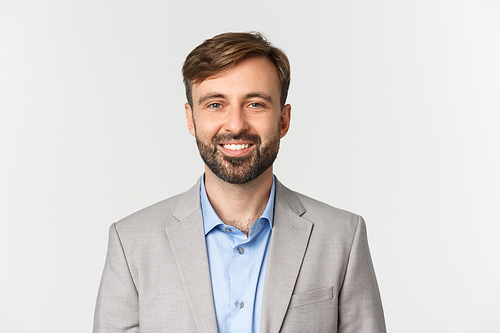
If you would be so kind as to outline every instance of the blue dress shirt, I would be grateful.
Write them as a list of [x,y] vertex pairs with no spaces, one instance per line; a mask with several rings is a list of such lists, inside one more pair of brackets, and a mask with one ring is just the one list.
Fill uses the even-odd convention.
[[205,188],[203,175],[200,188],[200,196],[212,287],[218,329],[220,333],[260,333],[260,327],[263,295],[269,248],[273,222],[275,193],[275,182],[274,177],[269,199],[266,208],[260,217],[254,222],[249,231],[248,237],[238,229],[232,226],[224,224],[216,214],[208,199]]

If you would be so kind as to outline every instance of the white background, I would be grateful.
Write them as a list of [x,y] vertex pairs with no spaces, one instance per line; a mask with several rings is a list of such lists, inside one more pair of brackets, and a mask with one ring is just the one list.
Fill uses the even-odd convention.
[[500,251],[498,210],[500,201],[500,0],[342,1],[178,1],[66,1],[60,0],[32,1],[0,0],[0,287],[1,332],[91,332],[96,295],[105,258],[108,225],[130,213],[189,188],[203,172],[203,165],[185,123],[181,65],[187,53],[205,39],[222,32],[260,30],[288,54],[292,65],[292,83],[288,100],[293,106],[291,131],[284,139],[274,172],[290,188],[361,215],[367,220],[370,243],[390,333],[500,332]]

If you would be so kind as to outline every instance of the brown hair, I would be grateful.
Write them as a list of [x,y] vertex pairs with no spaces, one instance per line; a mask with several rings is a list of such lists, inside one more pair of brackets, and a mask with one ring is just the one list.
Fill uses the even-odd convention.
[[188,103],[193,107],[192,94],[192,84],[198,84],[210,77],[223,71],[228,71],[240,60],[257,55],[264,55],[274,64],[277,70],[280,83],[281,93],[280,97],[281,109],[285,105],[290,81],[290,65],[287,57],[284,52],[270,44],[260,32],[252,32],[250,33],[224,33],[206,40],[192,51],[187,57],[184,63],[182,70]]

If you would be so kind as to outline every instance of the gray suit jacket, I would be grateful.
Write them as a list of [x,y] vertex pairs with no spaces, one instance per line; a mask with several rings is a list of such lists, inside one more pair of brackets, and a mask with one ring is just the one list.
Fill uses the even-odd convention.
[[[367,242],[365,223],[361,217],[332,207],[290,190],[277,181],[274,220],[264,291],[261,326],[261,333],[299,332],[386,333],[382,305]],[[148,333],[171,332],[185,332],[216,333],[217,329],[200,203],[199,182],[187,192],[168,199],[142,210],[112,225],[110,229],[108,250],[95,312],[94,333],[135,332]]]

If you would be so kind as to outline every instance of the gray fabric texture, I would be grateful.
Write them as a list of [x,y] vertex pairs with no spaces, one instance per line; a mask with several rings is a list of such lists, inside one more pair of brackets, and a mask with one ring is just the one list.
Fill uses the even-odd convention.
[[[290,190],[277,181],[274,220],[264,291],[261,326],[261,333],[296,332],[385,333],[386,329],[380,296],[368,246],[365,223],[360,216],[330,206]],[[200,203],[199,182],[187,192],[157,203],[115,223],[110,227],[108,251],[95,310],[94,333],[132,333],[185,332],[216,333],[217,329]]]

